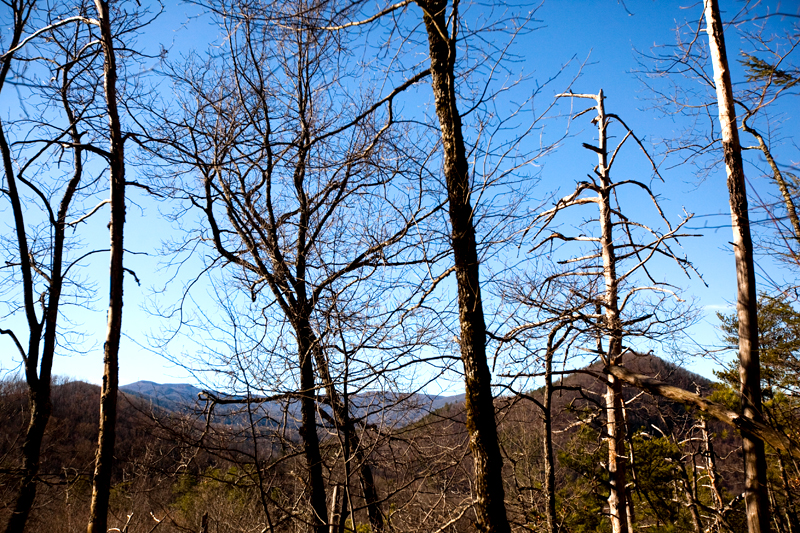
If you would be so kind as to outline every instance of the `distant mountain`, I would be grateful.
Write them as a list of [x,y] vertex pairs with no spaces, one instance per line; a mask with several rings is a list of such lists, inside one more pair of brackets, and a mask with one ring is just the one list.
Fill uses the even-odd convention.
[[121,386],[120,390],[126,393],[140,398],[158,407],[172,411],[182,412],[188,408],[194,407],[198,400],[198,395],[203,391],[193,385],[185,384],[161,384],[150,381],[138,381],[127,385]]
[[[410,424],[449,405],[456,411],[463,409],[464,394],[446,396],[425,394],[372,391],[351,395],[351,417],[367,419],[370,423],[397,427]],[[162,384],[149,381],[139,381],[120,387],[120,390],[153,407],[178,414],[202,416],[206,402],[199,402],[199,395],[204,390],[189,384]],[[651,355],[626,355],[623,365],[632,371],[657,378],[670,384],[692,391],[698,388],[704,396],[710,394],[713,388],[713,381]],[[562,385],[568,388],[553,394],[553,413],[589,407],[592,402],[578,392],[576,388],[592,392],[594,399],[605,394],[605,386],[601,381],[581,371],[586,370],[602,375],[602,365],[598,363],[563,377]],[[257,426],[275,426],[285,420],[290,426],[299,427],[300,409],[296,399],[251,404]],[[650,427],[654,422],[658,412],[665,409],[673,414],[685,413],[685,407],[645,395],[630,405],[629,412],[631,430]],[[243,404],[224,404],[215,406],[215,422],[230,425],[249,424],[250,415]],[[640,391],[626,386],[624,394],[626,401],[640,395]],[[231,396],[214,391],[215,396],[228,399],[243,399],[244,396]],[[566,427],[572,422],[571,416],[558,416]],[[511,400],[500,397],[498,402]],[[534,396],[542,391],[533,391]]]
[[[390,392],[366,392],[351,396],[352,416],[356,418],[366,418],[372,423],[381,423],[396,426],[411,423],[449,404],[461,404],[464,400],[464,394],[444,396],[419,393],[405,394]],[[199,402],[199,396],[204,390],[189,384],[161,384],[150,381],[139,381],[120,387],[120,390],[158,408],[177,413],[202,413],[205,402]],[[273,425],[285,415],[290,420],[299,420],[300,414],[299,405],[297,401],[290,400],[256,404],[255,413],[259,425]],[[226,404],[215,406],[215,414],[222,419],[218,421],[226,424],[247,423],[243,405]],[[231,396],[214,392],[215,396],[228,399],[243,399],[243,396]]]

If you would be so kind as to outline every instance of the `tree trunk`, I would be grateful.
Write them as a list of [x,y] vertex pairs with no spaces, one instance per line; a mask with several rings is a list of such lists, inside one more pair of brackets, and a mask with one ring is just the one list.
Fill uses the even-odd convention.
[[610,375],[605,398],[606,403],[607,421],[608,463],[609,481],[611,488],[608,499],[610,515],[613,533],[628,533],[628,525],[626,489],[627,479],[626,470],[625,437],[624,422],[622,418],[622,386],[621,381]]
[[786,471],[784,459],[782,454],[778,453],[778,463],[781,477],[782,485],[785,495],[785,511],[787,523],[787,526],[789,533],[800,533],[800,524],[798,524],[798,519],[796,509],[796,504],[792,492],[792,487],[788,479]]
[[298,349],[300,358],[301,414],[302,424],[300,430],[309,478],[307,486],[309,502],[311,509],[310,525],[311,531],[318,533],[327,533],[327,500],[323,476],[319,437],[317,432],[316,415],[316,388],[313,365],[313,336],[309,323],[305,321],[296,327]]
[[703,533],[702,523],[697,504],[697,479],[696,456],[693,452],[691,455],[691,469],[692,475],[690,480],[685,463],[681,463],[679,466],[682,479],[682,483],[686,500],[686,504],[689,510],[695,533]]
[[705,447],[706,465],[707,473],[712,494],[713,507],[716,509],[718,515],[721,516],[724,509],[724,503],[721,496],[721,491],[719,485],[719,480],[717,474],[716,459],[712,441],[709,437],[706,420],[702,418],[701,427]]
[[[475,468],[475,505],[478,527],[483,532],[505,533],[510,531],[505,504],[505,496],[502,477],[503,462],[499,447],[490,373],[485,352],[486,334],[482,305],[476,239],[470,195],[470,179],[460,116],[457,107],[454,68],[456,55],[455,30],[451,36],[447,26],[446,0],[416,0],[425,13],[423,17],[428,39],[433,90],[443,146],[443,169],[447,188],[452,241],[458,290],[459,323],[461,331],[460,346],[465,378],[465,397],[466,421]],[[451,14],[453,27],[458,26],[457,1]]]
[[[25,308],[29,331],[27,356],[23,353],[25,373],[28,390],[30,417],[22,450],[23,462],[21,479],[17,498],[6,528],[7,533],[22,532],[35,498],[36,490],[35,478],[39,470],[39,458],[43,434],[51,412],[49,375],[46,385],[39,379],[37,366],[42,328],[36,315],[30,254],[25,229],[24,213],[17,186],[10,148],[7,142],[4,129],[0,120],[0,143],[9,196],[12,205],[22,277]],[[23,348],[18,346],[22,353]]]
[[544,429],[543,442],[545,465],[545,478],[546,512],[549,533],[558,533],[559,528],[556,510],[555,477],[555,463],[553,450],[552,433],[552,416],[551,412],[553,388],[552,377],[552,366],[553,350],[548,348],[545,363],[545,386],[543,398],[543,409]]
[[[8,189],[7,193],[11,202],[23,281],[24,303],[29,330],[29,339],[26,357],[21,345],[17,345],[24,360],[25,373],[28,390],[30,417],[22,450],[22,473],[16,501],[6,527],[6,533],[21,533],[25,526],[36,495],[36,485],[35,478],[39,470],[39,462],[42,438],[51,413],[49,368],[46,384],[39,379],[37,365],[42,327],[36,315],[29,250],[25,228],[24,213],[16,183],[16,177],[10,148],[5,136],[5,130],[0,120],[0,150]],[[23,10],[14,11],[14,26],[8,49],[12,50],[19,44],[24,27],[28,17]],[[0,71],[0,89],[4,85],[14,54],[9,54],[4,57]],[[12,332],[3,330],[4,334]]]
[[[741,394],[743,414],[746,419],[761,421],[761,391],[758,340],[756,285],[746,192],[746,187],[736,121],[736,116],[721,19],[717,0],[705,0],[705,15],[716,88],[721,132],[730,201],[737,280],[737,304]],[[745,478],[745,493],[748,528],[749,533],[766,533],[770,530],[769,517],[770,513],[766,489],[766,462],[764,442],[749,432],[742,431]]]
[[110,148],[109,166],[110,170],[110,281],[106,339],[104,345],[104,372],[101,392],[99,438],[95,466],[88,533],[107,533],[107,524],[116,431],[118,380],[118,359],[122,320],[123,294],[123,233],[125,218],[125,180],[124,143],[117,106],[117,95],[116,84],[117,78],[115,52],[109,17],[108,1],[104,0],[95,0],[100,28],[100,40],[104,55],[104,85],[109,124]]
[[[607,119],[604,108],[604,95],[601,88],[596,98],[598,133],[598,166],[597,171],[601,181],[598,202],[601,233],[600,242],[605,284],[603,333],[609,338],[608,349],[604,357],[606,366],[618,365],[622,350],[622,334],[618,298],[618,283],[616,271],[616,252],[614,244],[611,197],[612,191],[607,158]],[[627,484],[625,441],[626,432],[623,409],[622,382],[612,375],[607,379],[607,388],[605,397],[606,407],[608,458],[608,466],[610,489],[608,500],[612,529],[612,533],[628,533]]]
[[29,389],[29,408],[31,412],[22,451],[23,458],[22,471],[22,478],[14,507],[6,527],[6,533],[22,533],[34,502],[37,488],[35,478],[39,471],[41,446],[45,429],[50,417],[51,409],[49,381],[47,385]]
[[[355,433],[355,425],[350,416],[348,401],[346,397],[342,398],[336,389],[324,351],[320,346],[317,337],[312,332],[313,342],[313,351],[317,365],[317,369],[324,384],[336,425],[343,431],[345,444],[344,459],[346,465],[354,458],[358,464],[359,476],[371,528],[374,533],[381,533],[384,529],[384,522],[377,490],[372,469],[364,453],[364,448],[361,444],[359,436]],[[344,387],[348,386],[345,379]],[[351,449],[355,451],[351,455]]]

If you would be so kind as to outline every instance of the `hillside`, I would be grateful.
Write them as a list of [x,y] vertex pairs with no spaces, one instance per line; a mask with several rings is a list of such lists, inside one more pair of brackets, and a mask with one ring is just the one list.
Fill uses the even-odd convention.
[[[207,421],[197,400],[200,390],[190,385],[139,382],[123,387],[117,431],[114,508],[120,521],[133,509],[173,513],[177,531],[195,527],[206,507],[215,505],[208,498],[232,499],[231,487],[218,495],[206,493],[214,483],[233,484],[247,502],[258,502],[253,466],[255,458],[269,481],[267,486],[291,497],[298,461],[297,407],[292,403],[259,404],[254,410],[256,426],[251,428],[248,414],[235,405],[219,406],[213,419]],[[358,445],[368,451],[363,463],[371,466],[378,492],[387,500],[409,509],[435,501],[444,485],[456,502],[471,495],[469,476],[472,469],[462,397],[371,393],[354,396],[354,416],[363,418]],[[30,521],[30,532],[62,519],[80,525],[87,507],[97,434],[99,387],[81,382],[65,382],[54,386],[54,407],[42,455],[40,502]],[[558,485],[572,494],[562,502],[578,521],[592,518],[583,511],[601,506],[604,458],[602,406],[603,383],[581,370],[564,378],[553,398],[554,447],[557,455],[556,473]],[[518,397],[502,396],[496,400],[501,441],[506,459],[504,475],[508,480],[509,512],[519,517],[541,506],[542,458],[542,414],[532,399],[542,399],[540,389]],[[653,453],[680,458],[678,442],[686,441],[682,452],[702,463],[694,414],[680,406],[625,388],[630,436],[638,435],[634,448],[646,461]],[[14,495],[13,473],[26,419],[25,388],[19,383],[4,382],[0,394],[0,414],[7,421],[0,430],[0,524]],[[741,491],[739,439],[717,424],[709,421],[709,431],[714,435],[722,490],[730,497]],[[699,388],[705,395],[711,391],[713,382],[651,356],[630,358],[625,363],[630,369],[687,389]],[[336,430],[321,417],[320,435],[327,464],[338,460],[342,444]],[[413,513],[395,515],[395,525],[413,528]],[[453,531],[471,531],[471,520],[461,519]],[[646,465],[635,463],[638,478],[647,479]],[[234,515],[245,511],[235,506],[225,520],[242,520]],[[355,505],[363,505],[362,495],[353,494]],[[661,444],[653,451],[661,436],[675,444]],[[583,370],[601,372],[596,365]],[[145,515],[140,530],[148,529]],[[77,531],[73,524],[62,531]]]

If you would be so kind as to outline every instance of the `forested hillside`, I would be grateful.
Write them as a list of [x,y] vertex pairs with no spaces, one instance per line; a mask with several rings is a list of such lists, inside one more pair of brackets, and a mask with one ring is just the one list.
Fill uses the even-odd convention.
[[710,0],[688,5],[647,0],[560,2],[461,2],[457,0],[5,0],[0,6],[0,467],[0,528],[6,532],[145,533],[523,533],[800,533],[800,104],[800,6],[795,2]]
[[[130,528],[148,529],[156,524],[151,515],[166,520],[158,529],[164,531],[197,530],[205,512],[212,531],[236,531],[258,514],[259,492],[285,491],[297,482],[292,471],[296,459],[281,452],[281,440],[298,441],[299,435],[277,425],[254,424],[258,440],[276,444],[263,459],[271,481],[263,489],[253,469],[256,447],[247,418],[231,411],[208,418],[191,387],[176,388],[191,395],[171,398],[175,411],[151,403],[134,394],[121,396],[111,510],[113,524],[122,525],[132,513]],[[431,402],[426,398],[408,398],[408,407],[416,412],[422,402],[427,402],[426,415],[410,423],[382,427],[392,438],[382,441],[374,428],[373,456],[376,487],[387,499],[393,525],[401,530],[422,530],[436,523],[424,509],[433,502],[440,517],[462,509],[471,492],[464,401]],[[679,529],[692,529],[686,504],[696,497],[698,504],[713,506],[706,467],[708,454],[700,417],[682,406],[626,388],[633,466],[640,484],[632,494],[640,524],[661,529],[676,523]],[[62,382],[53,387],[54,411],[44,440],[39,475],[46,487],[40,492],[42,503],[32,512],[29,528],[69,532],[79,526],[89,500],[95,445],[97,439],[99,387],[80,382]],[[602,446],[601,382],[589,374],[577,373],[566,377],[553,403],[557,477],[560,519],[569,530],[592,530],[601,527],[604,485]],[[506,464],[504,478],[514,498],[515,521],[542,525],[545,519],[543,494],[542,416],[533,399],[541,400],[541,389],[516,396],[501,396],[496,399],[500,436]],[[740,442],[722,424],[711,422],[704,426],[714,443],[716,485],[732,507],[725,513],[728,524],[742,524],[744,503],[734,497],[742,491]],[[22,382],[5,382],[0,407],[8,423],[2,429],[0,454],[11,467],[16,443],[24,437],[24,424],[28,417]],[[673,385],[711,391],[714,383],[650,356],[627,361],[627,367],[659,376]],[[321,440],[332,461],[338,451],[333,431],[320,417]],[[368,524],[362,494],[354,493],[356,524]],[[471,531],[472,519],[465,517],[451,525],[454,531]],[[13,483],[4,482],[3,507],[11,507]],[[138,391],[159,387],[151,383],[124,387]],[[13,471],[4,467],[4,480],[13,480]],[[264,412],[281,412],[280,405],[271,405]],[[602,372],[596,365],[580,371]],[[685,484],[691,478],[700,488]]]

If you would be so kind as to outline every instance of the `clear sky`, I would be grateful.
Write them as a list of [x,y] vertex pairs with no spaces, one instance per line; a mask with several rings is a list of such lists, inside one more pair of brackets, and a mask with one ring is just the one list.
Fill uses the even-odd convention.
[[[581,75],[573,85],[574,91],[595,93],[602,88],[607,96],[606,109],[621,115],[637,134],[649,143],[675,136],[684,125],[680,117],[670,117],[652,108],[651,95],[640,80],[642,71],[653,66],[639,52],[649,53],[657,45],[675,43],[675,27],[688,20],[695,25],[702,15],[702,3],[642,0],[598,0],[552,1],[543,3],[535,12],[534,30],[520,38],[516,60],[507,67],[511,72],[528,73],[538,84],[544,84],[569,62],[563,73],[536,98],[537,108],[543,109],[584,62]],[[730,245],[727,193],[723,169],[718,168],[702,181],[691,165],[676,166],[677,160],[669,160],[662,166],[665,183],[653,183],[668,217],[677,221],[684,209],[698,216],[691,226],[705,236],[683,242],[686,252],[706,281],[708,288],[696,279],[680,283],[707,313],[706,318],[691,331],[698,343],[714,343],[716,336],[714,311],[730,309],[734,298],[735,277]],[[144,379],[159,382],[192,382],[196,379],[185,369],[175,365],[147,337],[161,328],[161,322],[144,308],[176,296],[175,290],[157,299],[166,279],[157,252],[162,242],[190,220],[167,221],[160,213],[166,208],[133,191],[127,217],[126,248],[139,254],[126,256],[127,267],[136,272],[140,286],[128,275],[125,288],[124,330],[126,335],[119,360],[122,384]],[[54,373],[95,383],[101,380],[107,285],[103,273],[108,257],[97,255],[88,271],[96,279],[97,295],[91,308],[69,315],[87,335],[86,342],[76,344],[80,352],[56,359]],[[219,39],[219,31],[193,5],[168,2],[163,15],[145,31],[139,41],[153,51],[164,45],[172,59],[196,47],[201,54],[207,45]],[[592,166],[592,155],[580,148],[581,132],[592,127],[578,120],[569,130],[577,137],[565,139],[558,151],[538,161],[541,176],[535,190],[543,199],[561,189],[565,195]],[[783,105],[783,138],[797,139],[797,97]],[[99,212],[85,229],[92,239],[107,239],[107,211]],[[18,359],[7,339],[0,339],[0,368],[7,370],[17,367]],[[0,112],[5,117],[18,114],[19,100],[4,94],[0,99]],[[565,119],[548,120],[543,138],[556,137],[565,131]],[[751,184],[764,193],[771,190],[753,166],[746,169]],[[796,147],[786,143],[777,149],[784,162],[798,164]],[[689,360],[689,368],[709,377],[712,365],[706,360]],[[730,20],[743,5],[738,2],[722,2],[724,20]],[[179,358],[182,350],[193,350],[192,344],[179,341],[168,346],[170,357]],[[646,165],[634,158],[630,166],[620,166],[620,172],[646,173]],[[729,31],[728,46],[730,59],[737,58],[738,39]],[[773,268],[767,258],[760,258],[764,271],[779,279],[783,274]],[[770,19],[769,23],[788,31],[794,19]],[[8,233],[10,211],[4,202],[0,216]],[[192,297],[202,302],[210,288],[196,287]],[[800,14],[800,8],[793,2],[781,6],[783,11]],[[570,104],[562,101],[553,112],[567,115]],[[429,90],[423,85],[417,94],[424,100]],[[21,325],[15,318],[4,318],[4,324]],[[741,81],[742,71],[736,67],[733,75]],[[418,9],[410,8],[407,13],[418,17]],[[480,12],[481,6],[473,5],[470,13]]]

